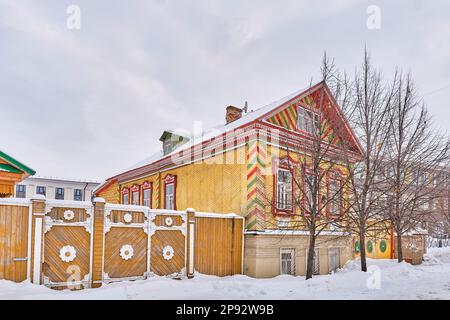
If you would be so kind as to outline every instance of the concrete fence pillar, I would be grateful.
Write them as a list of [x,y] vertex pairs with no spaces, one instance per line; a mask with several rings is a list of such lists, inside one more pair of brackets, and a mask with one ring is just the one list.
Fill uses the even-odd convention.
[[104,243],[104,232],[105,210],[105,200],[102,198],[95,198],[93,202],[94,204],[93,230],[92,261],[91,287],[96,288],[101,287],[103,279],[103,265]]
[[194,258],[195,260],[194,254],[195,232],[195,210],[191,208],[190,208],[186,210],[187,216],[187,238],[186,245],[187,243],[187,248],[186,253],[187,251],[186,268],[186,274],[187,278],[193,278],[194,276]]
[[43,244],[44,229],[45,217],[45,211],[46,201],[45,196],[41,195],[36,195],[32,200],[32,212],[31,227],[31,244],[30,267],[30,278],[31,282],[38,285],[42,283]]

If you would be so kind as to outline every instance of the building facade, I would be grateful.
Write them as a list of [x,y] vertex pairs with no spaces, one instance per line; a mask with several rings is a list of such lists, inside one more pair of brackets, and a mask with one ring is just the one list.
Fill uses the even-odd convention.
[[26,179],[19,183],[15,187],[15,198],[32,198],[38,194],[43,195],[48,199],[76,201],[91,201],[94,194],[94,189],[99,186],[100,182],[69,179],[34,176]]
[[[285,167],[285,162],[308,158],[308,147],[313,138],[311,131],[316,125],[327,126],[327,135],[322,142],[330,146],[330,152],[345,154],[355,161],[361,154],[361,147],[327,86],[322,82],[244,115],[242,109],[231,106],[227,108],[226,124],[196,136],[187,136],[180,132],[166,131],[161,137],[163,150],[126,171],[108,179],[95,191],[96,195],[105,198],[106,202],[150,206],[151,208],[184,210],[190,208],[205,212],[236,213],[246,218],[244,273],[253,277],[271,277],[281,274],[304,275],[306,271],[306,261],[308,242],[308,232],[296,223],[299,216],[305,214],[294,205],[294,195],[299,191]],[[336,269],[353,257],[353,238],[337,229],[328,228],[318,237],[316,245],[315,274],[325,274]],[[333,181],[340,181],[345,178],[346,173],[343,165],[331,176],[323,177],[323,197],[327,197]],[[347,139],[346,149],[342,149],[342,144],[338,144],[339,139]],[[334,130],[337,124],[344,130]]]

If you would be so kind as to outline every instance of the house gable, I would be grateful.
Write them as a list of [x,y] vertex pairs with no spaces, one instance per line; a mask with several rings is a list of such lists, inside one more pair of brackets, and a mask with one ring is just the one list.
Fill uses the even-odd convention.
[[342,145],[341,142],[345,142],[345,146],[349,149],[357,153],[362,154],[362,149],[357,138],[354,134],[327,86],[322,82],[304,91],[285,103],[272,110],[262,117],[261,120],[290,131],[294,131],[303,134],[308,134],[298,129],[299,108],[303,108],[317,113],[320,111],[322,115],[321,123],[323,135],[323,140],[329,142],[334,145]]

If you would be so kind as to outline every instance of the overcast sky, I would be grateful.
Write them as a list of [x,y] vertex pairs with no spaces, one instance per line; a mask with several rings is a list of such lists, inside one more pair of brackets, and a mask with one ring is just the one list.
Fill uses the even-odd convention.
[[[438,127],[446,130],[449,125],[450,111],[447,98],[450,93],[450,1],[354,1],[350,0],[340,1],[229,1],[173,1],[169,0],[117,1],[62,1],[0,0],[0,149],[35,169],[39,175],[103,180],[160,149],[159,137],[164,129],[184,128],[191,129],[195,120],[202,120],[204,127],[224,123],[226,105],[242,106],[247,99],[251,108],[260,107],[304,87],[312,79],[319,80],[320,61],[324,50],[335,59],[339,67],[351,71],[360,63],[365,43],[371,53],[373,61],[389,77],[396,65],[412,73]],[[81,10],[81,29],[67,29],[67,6],[78,5]],[[366,9],[371,5],[377,5],[381,10],[381,29],[368,29]]]

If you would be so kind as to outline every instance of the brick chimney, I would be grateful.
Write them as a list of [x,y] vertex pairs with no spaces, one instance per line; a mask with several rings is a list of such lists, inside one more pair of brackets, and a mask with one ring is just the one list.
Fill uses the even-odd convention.
[[228,124],[232,122],[241,118],[243,110],[237,107],[233,106],[228,106],[226,109],[226,123]]

